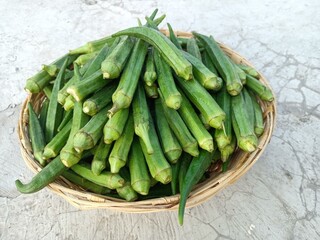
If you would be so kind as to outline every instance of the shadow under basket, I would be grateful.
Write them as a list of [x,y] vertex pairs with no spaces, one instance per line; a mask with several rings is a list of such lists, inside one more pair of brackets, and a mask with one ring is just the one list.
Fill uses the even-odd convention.
[[[270,140],[275,126],[276,114],[276,106],[275,101],[269,102],[259,101],[263,111],[265,130],[262,136],[259,137],[259,143],[257,149],[251,153],[246,153],[238,149],[233,154],[230,165],[227,171],[223,173],[221,171],[217,173],[213,171],[207,179],[196,186],[190,194],[187,201],[186,207],[192,207],[201,204],[210,198],[222,189],[233,183],[249,170],[262,154]],[[171,196],[131,202],[127,202],[123,200],[102,195],[95,194],[84,190],[80,187],[70,182],[62,177],[60,177],[46,187],[52,191],[65,199],[74,206],[80,209],[95,209],[104,208],[117,210],[123,212],[143,213],[150,212],[156,212],[172,210],[176,210],[179,205],[179,194]],[[33,156],[28,134],[28,113],[27,106],[28,102],[32,103],[37,113],[45,96],[41,93],[37,94],[31,94],[23,103],[18,125],[18,131],[22,156],[28,167],[35,173],[39,172],[42,168]],[[229,57],[236,62],[253,67],[251,63],[234,51],[225,45],[220,43],[220,46]],[[191,33],[175,31],[176,35],[183,38],[188,38],[193,37]],[[271,89],[272,88],[260,72],[260,81]],[[168,35],[168,31],[162,30],[164,34]]]

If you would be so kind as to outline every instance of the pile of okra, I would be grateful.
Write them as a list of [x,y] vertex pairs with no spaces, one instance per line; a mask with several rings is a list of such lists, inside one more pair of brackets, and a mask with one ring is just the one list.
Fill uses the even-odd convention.
[[222,171],[227,170],[233,152],[238,148],[247,152],[253,152],[258,144],[258,138],[264,131],[263,115],[259,101],[273,101],[272,91],[259,81],[259,74],[254,68],[236,63],[223,52],[213,37],[194,32],[192,38],[177,38],[168,23],[169,38],[159,31],[158,26],[166,15],[156,18],[157,9],[150,17],[146,17],[146,24],[126,29],[101,39],[89,42],[65,55],[48,65],[43,65],[42,70],[27,80],[25,88],[27,92],[34,94],[42,92],[45,96],[39,111],[35,112],[32,105],[28,104],[29,121],[28,130],[34,157],[44,168],[27,184],[16,181],[17,189],[23,193],[32,193],[38,191],[61,176],[87,191],[132,201],[174,195],[180,192],[179,215],[179,223],[183,224],[183,216],[187,198],[194,186],[206,178],[209,166],[216,162],[221,162]]

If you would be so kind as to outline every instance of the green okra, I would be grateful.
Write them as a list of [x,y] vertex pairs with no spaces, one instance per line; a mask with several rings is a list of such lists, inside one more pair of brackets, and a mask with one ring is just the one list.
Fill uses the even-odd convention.
[[178,48],[168,39],[164,35],[158,31],[154,29],[141,26],[143,27],[135,27],[123,30],[113,35],[115,37],[125,35],[136,37],[141,39],[147,42],[156,48],[160,52],[162,56],[169,65],[173,68],[177,75],[187,80],[192,79],[192,67],[190,63],[185,59]]
[[43,88],[43,91],[46,97],[50,100],[52,92],[52,90],[53,86],[51,85],[47,85],[47,86]]
[[41,109],[39,115],[39,120],[41,128],[43,132],[43,134],[45,134],[43,130],[45,129],[47,113],[48,108],[49,104],[49,99],[47,98],[42,102]]
[[94,93],[91,97],[84,101],[83,107],[83,111],[87,114],[91,116],[93,116],[99,112],[99,111],[110,103],[112,99],[112,95],[118,86],[115,84],[110,84],[112,85],[108,85]]
[[50,142],[51,140],[57,132],[57,129],[62,119],[63,114],[63,110],[61,106],[58,104],[57,99],[58,92],[63,84],[64,74],[65,74],[65,70],[68,64],[68,58],[66,58],[62,66],[54,83],[52,92],[51,97],[48,108],[46,124],[45,133],[46,143]]
[[58,127],[57,131],[60,132],[65,125],[72,119],[73,114],[73,110],[71,110],[66,112],[65,112],[62,120],[59,126]]
[[193,32],[194,36],[201,42],[202,42],[206,49],[206,50],[218,71],[221,76],[226,83],[226,87],[229,94],[233,96],[237,95],[241,92],[242,88],[242,84],[238,75],[234,68],[232,63],[230,62],[228,58],[213,38],[212,36],[208,37],[198,33]]
[[224,163],[225,162],[228,160],[235,150],[237,142],[236,144],[236,138],[237,137],[233,136],[232,137],[230,144],[229,144],[225,146],[221,149],[220,150],[221,155],[221,159]]
[[182,149],[180,145],[178,140],[170,128],[169,124],[164,114],[164,112],[161,101],[160,99],[156,99],[155,102],[155,119],[157,128],[159,135],[159,137],[163,151],[168,160],[172,163],[176,163],[179,159],[181,155],[182,151]]
[[77,152],[80,152],[93,148],[97,143],[103,134],[102,130],[108,119],[107,116],[107,111],[109,107],[110,106],[107,106],[89,120],[84,127],[83,127],[75,134],[74,138],[73,145]]
[[145,70],[143,79],[146,85],[150,87],[153,85],[157,78],[157,75],[155,67],[154,58],[154,50],[152,47],[148,52],[147,59],[146,57]]
[[157,80],[159,87],[163,95],[164,99],[165,102],[168,107],[176,110],[180,108],[181,102],[182,101],[180,92],[177,90],[172,74],[171,70],[168,64],[164,61],[162,59],[158,51],[155,50],[154,57],[155,62],[158,74],[158,78]]
[[153,153],[153,149],[151,145],[149,133],[149,117],[148,110],[147,112],[148,107],[144,90],[142,85],[138,84],[136,92],[134,96],[132,105],[134,124],[134,130],[136,135],[140,137],[145,144],[148,153],[151,154]]
[[84,163],[79,163],[71,167],[72,170],[79,175],[84,178],[98,185],[106,187],[110,189],[115,189],[124,186],[125,182],[125,180],[118,174],[112,173],[107,171],[103,171],[97,176],[91,171],[91,167],[89,163],[88,163],[82,162]]
[[114,42],[115,38],[108,36],[97,40],[96,40],[88,42],[84,45],[80,47],[69,51],[69,55],[82,54],[86,54],[98,51],[104,46],[106,45],[109,46]]
[[181,92],[182,97],[182,101],[181,106],[178,111],[181,117],[188,128],[197,141],[200,147],[201,148],[210,152],[214,151],[214,146],[213,139],[209,132],[208,132],[204,126],[201,121],[187,97],[182,93]]
[[130,173],[126,168],[122,168],[120,172],[120,175],[125,179],[125,183],[124,186],[121,187],[116,189],[117,192],[119,196],[129,202],[136,200],[138,197],[138,195],[131,185],[130,178]]
[[103,129],[104,141],[107,144],[109,144],[118,139],[122,134],[123,130],[128,118],[129,114],[129,108],[126,108],[119,111],[110,119],[108,121],[105,125]]
[[153,83],[152,86],[149,86],[145,84],[144,85],[145,92],[148,98],[157,98],[159,97],[157,88],[159,87],[155,84],[157,83]]
[[43,159],[48,160],[48,159],[56,157],[58,155],[59,155],[61,149],[63,148],[67,141],[68,137],[70,133],[72,122],[70,119],[69,121],[52,139],[44,148],[42,156]]
[[247,74],[246,83],[247,88],[254,92],[255,94],[259,96],[261,100],[268,101],[270,102],[274,100],[274,97],[272,92],[268,87],[264,85],[258,80],[251,76]]
[[78,57],[74,62],[75,63],[79,65],[79,66],[83,66],[84,65],[95,57],[97,56],[98,52],[93,52],[91,53],[83,54]]
[[246,65],[240,64],[238,64],[238,67],[242,69],[245,73],[257,79],[259,79],[260,75],[258,71],[252,67]]
[[185,181],[185,177],[189,167],[192,159],[193,157],[191,155],[184,153],[180,161],[181,162],[179,171],[178,176],[178,182],[179,192],[181,193],[182,191],[183,185]]
[[147,195],[149,191],[150,187],[150,178],[145,158],[144,159],[143,153],[141,147],[137,138],[134,138],[129,155],[129,167],[131,178],[131,185],[133,189],[137,192],[142,195]]
[[132,53],[128,62],[125,67],[120,79],[119,84],[116,90],[112,96],[113,106],[108,112],[110,119],[115,113],[121,109],[129,107],[131,103],[138,84],[139,79],[148,48],[148,44],[139,39],[135,44]]
[[194,138],[187,127],[185,123],[182,119],[178,112],[174,110],[167,107],[164,101],[161,91],[159,91],[160,98],[161,100],[164,113],[170,127],[174,133],[178,140],[183,150],[193,156],[197,156],[199,154],[198,145],[197,141]]
[[189,99],[196,107],[205,118],[212,128],[218,128],[218,129],[223,127],[223,123],[225,119],[225,114],[213,98],[209,93],[198,81],[194,79],[189,81],[185,81],[177,76],[177,81],[182,89]]
[[202,61],[200,50],[196,41],[194,38],[190,38],[189,40],[188,38],[187,45],[187,52],[201,61]]
[[129,116],[122,134],[115,142],[109,157],[110,171],[113,173],[118,173],[121,168],[126,164],[131,145],[133,140],[134,132],[134,128],[133,117]]
[[42,153],[45,146],[45,141],[44,134],[42,129],[38,118],[32,107],[31,103],[29,101],[28,106],[28,111],[29,115],[28,124],[29,137],[31,141],[32,149],[34,157],[42,166],[45,165],[45,161],[42,158]]
[[108,163],[108,157],[110,152],[112,148],[112,144],[105,144],[103,138],[101,138],[99,143],[94,153],[94,156],[91,164],[91,168],[92,172],[96,175],[98,175],[107,167]]
[[254,127],[254,131],[255,133],[258,137],[262,135],[264,131],[264,127],[263,116],[262,110],[257,100],[252,92],[250,93],[254,109],[254,120],[255,118]]
[[169,37],[171,41],[178,49],[182,50],[182,48],[172,28],[170,24],[168,22],[167,24],[169,32]]

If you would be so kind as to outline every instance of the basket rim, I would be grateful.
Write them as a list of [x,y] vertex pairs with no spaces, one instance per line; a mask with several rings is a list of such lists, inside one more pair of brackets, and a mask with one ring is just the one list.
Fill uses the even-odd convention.
[[[74,206],[81,209],[91,209],[102,208],[115,209],[124,212],[132,212],[136,213],[155,212],[169,210],[174,210],[178,208],[180,194],[171,196],[131,202],[89,192],[73,189],[71,182],[67,187],[60,184],[59,180],[64,178],[60,176],[57,180],[47,186],[47,188],[65,199]],[[264,133],[259,139],[259,146],[253,153],[246,153],[239,151],[234,154],[233,159],[240,155],[245,159],[242,165],[235,169],[231,169],[226,172],[210,178],[199,184],[193,189],[188,198],[186,207],[193,207],[205,201],[227,186],[233,183],[242,176],[252,167],[262,154],[270,140],[275,127],[277,111],[276,110],[276,99],[270,103],[260,102],[266,105],[265,112],[265,124],[267,124]],[[21,108],[17,130],[19,135],[19,141],[21,153],[24,160],[28,167],[35,173],[39,172],[42,168],[33,157],[26,129],[27,104],[39,94],[29,94],[23,103]],[[231,57],[236,57],[242,63],[249,66],[253,66],[248,60],[223,43],[217,42],[224,52],[231,54]],[[175,34],[180,37],[188,38],[192,37],[192,33],[180,31],[175,31]],[[275,96],[270,84],[264,76],[259,72],[261,81],[269,87]],[[168,35],[168,30],[160,29],[164,34]],[[64,179],[64,182],[69,182]]]

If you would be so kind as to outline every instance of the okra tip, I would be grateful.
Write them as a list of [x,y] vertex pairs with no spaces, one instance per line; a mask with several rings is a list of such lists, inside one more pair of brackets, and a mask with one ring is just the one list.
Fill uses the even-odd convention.
[[255,133],[258,137],[262,135],[264,131],[264,128],[262,127],[255,127],[254,130]]
[[31,80],[27,80],[25,87],[25,89],[29,94],[34,93],[38,93],[40,92],[40,88],[37,83]]
[[179,148],[180,149],[176,148],[178,149],[173,149],[165,153],[166,156],[170,162],[170,163],[175,164],[179,159],[182,153],[182,150]]
[[266,88],[264,92],[262,93],[260,97],[261,97],[262,100],[268,101],[270,102],[274,100],[274,97],[270,89]]
[[213,139],[206,139],[206,140],[201,142],[200,144],[199,142],[199,146],[203,149],[209,152],[212,152],[214,149]]
[[132,188],[137,192],[142,195],[148,195],[150,187],[150,180],[148,179],[142,179],[133,183],[131,183]]
[[125,166],[126,163],[127,162],[119,158],[114,156],[110,156],[109,158],[110,168],[111,173],[118,173],[123,166]]
[[239,94],[240,94],[241,91],[243,87],[244,86],[240,83],[242,82],[234,82],[230,84],[227,84],[226,87],[228,92],[231,96],[235,96]]
[[92,161],[92,167],[91,167],[93,174],[97,176],[101,174],[100,173],[104,170],[106,166],[103,162],[99,161]]
[[78,153],[74,151],[74,152],[65,151],[61,151],[60,153],[60,157],[62,162],[66,167],[70,167],[78,163],[81,157],[82,156]]
[[239,148],[247,152],[252,152],[256,149],[258,144],[258,140],[256,136],[249,136],[245,137],[241,137],[238,141]]
[[163,184],[167,184],[167,183],[171,182],[172,178],[172,171],[171,167],[164,169],[157,173],[154,177],[155,179]]
[[179,109],[181,105],[182,99],[180,94],[175,94],[177,95],[172,95],[168,97],[165,101],[167,106],[173,109],[177,110]]
[[15,183],[17,190],[22,193],[33,193],[31,192],[30,192],[28,188],[28,184],[23,184],[20,180],[16,180]]
[[103,78],[106,79],[113,79],[119,77],[121,70],[114,62],[108,61],[107,62],[103,62],[101,66],[101,70],[103,74]]
[[53,150],[49,148],[45,148],[42,155],[42,159],[46,160],[52,158],[56,156],[56,154]]
[[91,135],[86,132],[80,131],[79,131],[74,137],[73,145],[76,151],[80,153],[81,152],[84,150],[91,149],[95,144],[93,139]]
[[223,114],[218,115],[214,117],[213,117],[208,121],[210,126],[217,129],[222,129],[224,125],[223,124],[224,121],[226,116],[224,112],[223,113]]

